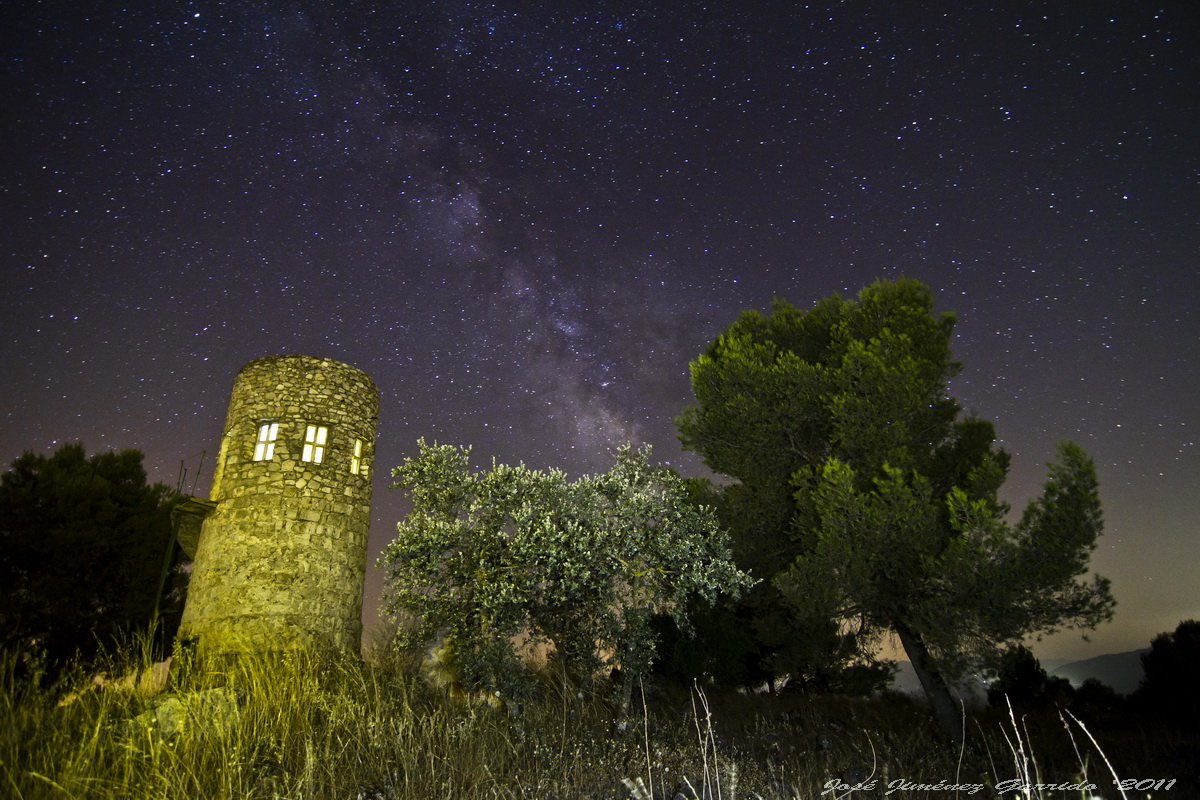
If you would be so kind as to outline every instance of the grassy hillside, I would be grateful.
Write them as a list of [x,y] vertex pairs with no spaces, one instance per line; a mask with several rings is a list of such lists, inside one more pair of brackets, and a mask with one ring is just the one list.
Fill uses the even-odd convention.
[[[163,692],[150,685],[102,688],[77,671],[47,686],[19,673],[14,657],[5,657],[0,685],[0,794],[26,800],[57,798],[401,799],[456,798],[762,798],[772,800],[842,796],[949,797],[947,785],[964,785],[959,796],[994,797],[1003,781],[1093,783],[1095,797],[1120,797],[1094,738],[1120,777],[1178,779],[1167,797],[1186,797],[1181,760],[1199,753],[1196,736],[1167,732],[1136,720],[1093,720],[1086,729],[1053,713],[1009,716],[991,710],[964,719],[971,744],[961,752],[944,747],[923,706],[895,693],[869,700],[803,695],[770,697],[658,687],[635,697],[635,714],[618,723],[603,681],[587,692],[562,690],[547,681],[539,698],[519,709],[456,703],[427,687],[402,661],[389,657],[337,662],[292,654],[249,660],[206,674],[177,660]],[[112,658],[108,674],[135,674],[149,666],[128,652]],[[1033,790],[1026,797],[1063,797],[1063,793]],[[850,793],[850,786],[873,784],[874,790]]]

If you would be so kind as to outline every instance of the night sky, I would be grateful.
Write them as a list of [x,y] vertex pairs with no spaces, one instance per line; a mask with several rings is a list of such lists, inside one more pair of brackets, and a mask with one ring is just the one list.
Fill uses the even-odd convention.
[[[152,478],[175,486],[183,463],[186,489],[206,495],[233,377],[247,360],[286,352],[331,357],[364,369],[382,390],[371,545],[378,552],[404,512],[403,498],[386,490],[390,468],[415,451],[417,438],[474,446],[473,460],[559,467],[574,475],[608,468],[613,446],[642,441],[687,476],[705,472],[697,456],[680,451],[672,419],[691,398],[686,364],[744,308],[766,309],[774,296],[804,307],[835,291],[849,296],[877,278],[910,275],[933,286],[939,309],[958,313],[954,355],[966,365],[950,393],[994,423],[1014,462],[1006,495],[1018,508],[1039,489],[1057,441],[1075,439],[1097,460],[1107,524],[1093,567],[1113,580],[1118,616],[1085,643],[1073,632],[1035,646],[1040,657],[1079,657],[1138,648],[1200,611],[1200,313],[1200,4],[1192,2],[790,3],[154,2],[118,4],[20,1],[0,5],[3,69],[0,79],[0,461],[82,440],[88,449],[140,448]],[[368,569],[368,606],[379,596],[380,573]]]

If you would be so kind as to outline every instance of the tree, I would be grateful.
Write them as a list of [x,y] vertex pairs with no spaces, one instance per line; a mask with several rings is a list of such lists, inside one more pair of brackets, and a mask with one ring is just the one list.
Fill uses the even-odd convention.
[[518,646],[550,645],[576,678],[585,679],[603,669],[618,665],[627,678],[625,688],[648,670],[654,655],[653,615],[664,610],[685,626],[689,597],[700,596],[711,602],[721,592],[736,593],[751,581],[730,562],[726,537],[711,510],[688,503],[684,482],[668,469],[649,464],[649,449],[620,448],[611,472],[569,481],[562,472],[496,465],[482,474],[470,470],[469,449],[425,444],[421,440],[419,454],[394,470],[395,487],[409,491],[413,506],[380,560],[389,577],[384,606],[390,614],[415,616],[418,624],[401,636],[401,645],[425,645],[442,635],[452,644],[461,680],[468,689],[493,689],[511,696],[529,691],[529,677],[520,662]]
[[[27,656],[40,653],[59,666],[77,653],[86,660],[100,648],[129,633],[146,630],[151,622],[171,530],[170,513],[174,495],[162,484],[147,484],[140,451],[107,452],[87,457],[82,444],[68,444],[48,456],[26,452],[0,477],[0,582],[6,589],[0,596],[0,634],[6,647],[16,648]],[[182,592],[176,592],[162,614],[166,626],[177,625],[182,608]]]
[[1161,718],[1194,724],[1200,716],[1200,689],[1195,678],[1196,666],[1200,661],[1200,621],[1187,620],[1179,623],[1174,632],[1164,632],[1155,637],[1151,643],[1151,650],[1141,656],[1144,677],[1133,697],[1134,701]]
[[1126,705],[1126,698],[1119,694],[1111,687],[1094,677],[1088,677],[1074,690],[1073,711],[1080,719],[1105,725],[1111,720],[1124,715]]
[[715,470],[736,480],[729,490],[759,499],[761,525],[734,529],[735,542],[751,534],[758,540],[740,547],[757,551],[777,606],[789,608],[797,622],[811,626],[823,620],[837,620],[844,639],[861,652],[889,631],[896,634],[913,664],[942,730],[953,739],[960,738],[959,717],[947,683],[982,663],[993,663],[1006,645],[1065,626],[1092,627],[1111,617],[1113,604],[1107,581],[1081,582],[1102,527],[1095,466],[1076,445],[1062,444],[1041,497],[1032,501],[1017,525],[1008,525],[998,494],[1008,471],[1009,456],[996,447],[993,425],[973,416],[960,417],[961,407],[945,390],[961,366],[949,354],[954,315],[934,313],[930,290],[915,280],[877,281],[851,301],[833,295],[804,312],[777,300],[769,316],[747,310],[690,365],[696,402],[677,419],[681,440]]
[[1017,645],[1005,653],[1000,663],[996,679],[988,688],[987,695],[990,705],[1002,708],[1009,704],[1013,706],[1044,707],[1069,704],[1074,694],[1071,684],[1067,679],[1050,676],[1030,650],[1022,645]]

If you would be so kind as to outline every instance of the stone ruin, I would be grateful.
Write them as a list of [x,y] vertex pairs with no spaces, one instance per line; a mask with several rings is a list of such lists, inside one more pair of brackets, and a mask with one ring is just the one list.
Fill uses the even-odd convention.
[[256,360],[244,366],[235,379],[209,498],[189,498],[176,509],[180,544],[194,562],[178,639],[202,656],[303,648],[358,653],[361,637],[361,616],[371,493],[371,472],[380,394],[368,375],[353,367],[330,359],[285,354]]

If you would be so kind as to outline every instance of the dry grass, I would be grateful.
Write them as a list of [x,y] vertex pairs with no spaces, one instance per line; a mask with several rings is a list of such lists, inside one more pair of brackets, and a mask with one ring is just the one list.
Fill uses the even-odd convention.
[[[679,690],[646,691],[622,732],[612,726],[614,708],[603,691],[584,698],[547,684],[540,698],[515,713],[455,704],[427,687],[411,666],[390,658],[336,661],[296,653],[244,661],[207,673],[177,659],[165,691],[186,695],[215,690],[231,700],[227,708],[193,720],[165,740],[154,726],[132,722],[165,702],[130,685],[101,688],[76,671],[47,686],[18,677],[11,657],[0,667],[0,795],[29,800],[44,798],[177,798],[391,800],[442,798],[592,798],[776,800],[828,797],[996,797],[996,783],[1017,778],[1029,783],[1091,782],[1098,790],[1066,792],[1019,788],[1003,793],[1004,798],[1117,797],[1111,772],[1131,778],[1180,779],[1172,790],[1148,794],[1177,799],[1196,787],[1169,773],[1171,742],[1143,733],[1137,748],[1126,725],[1115,754],[1104,733],[1068,720],[985,714],[969,720],[972,746],[959,750],[943,745],[923,708],[907,698],[761,697]],[[108,664],[110,676],[140,672],[149,666],[135,649]],[[1114,757],[1110,772],[1099,749]]]

